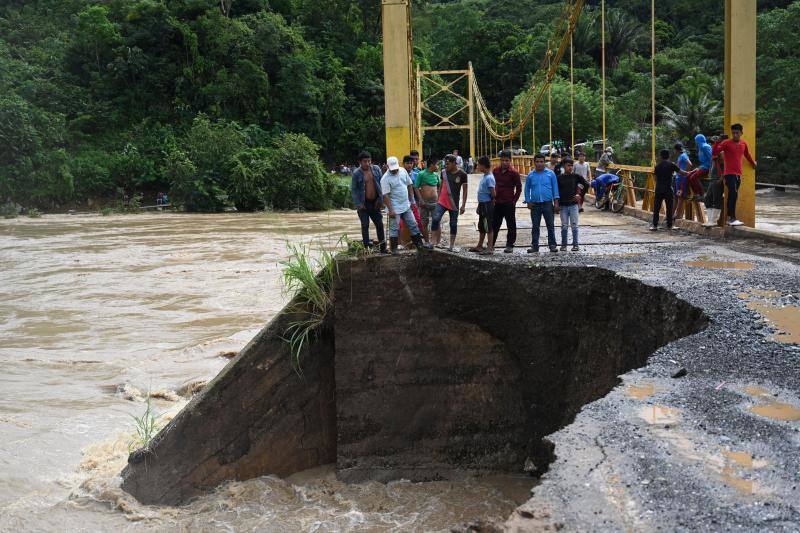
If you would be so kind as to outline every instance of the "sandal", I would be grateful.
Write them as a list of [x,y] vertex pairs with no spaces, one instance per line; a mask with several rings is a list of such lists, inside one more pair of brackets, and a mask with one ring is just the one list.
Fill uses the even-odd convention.
[[484,248],[475,246],[475,247],[468,248],[470,252],[479,253],[479,254],[483,252],[484,250]]

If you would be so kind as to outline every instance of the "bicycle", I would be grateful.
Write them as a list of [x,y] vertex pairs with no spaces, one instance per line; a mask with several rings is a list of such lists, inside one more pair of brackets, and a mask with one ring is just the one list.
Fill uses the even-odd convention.
[[626,205],[627,188],[623,182],[618,182],[608,186],[603,196],[595,198],[595,207],[598,209],[603,209],[608,206],[613,213],[621,213]]

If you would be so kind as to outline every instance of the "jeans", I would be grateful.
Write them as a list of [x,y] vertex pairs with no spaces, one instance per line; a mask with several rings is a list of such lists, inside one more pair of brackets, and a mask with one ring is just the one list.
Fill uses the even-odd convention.
[[381,211],[375,207],[376,202],[367,200],[365,204],[366,208],[357,211],[361,224],[362,240],[366,248],[370,245],[369,225],[370,219],[375,226],[379,243],[383,244],[385,241],[385,237],[384,228]]
[[438,204],[436,200],[429,201],[424,201],[418,204],[419,212],[420,212],[422,227],[429,231],[431,227],[430,225]]
[[449,213],[449,222],[451,235],[457,235],[459,210],[449,210],[441,204],[437,204],[436,209],[434,213],[431,227],[432,231],[437,231],[440,229],[441,221],[445,213]]
[[741,181],[740,176],[728,174],[723,177],[728,188],[727,211],[727,215],[729,219],[736,219],[736,205],[738,198],[738,191]]
[[572,236],[573,246],[578,246],[579,212],[579,204],[560,206],[561,234],[561,245],[566,247],[568,238],[568,225],[572,230]]
[[656,189],[654,196],[653,219],[652,225],[656,227],[658,226],[660,213],[660,209],[662,201],[666,202],[666,209],[667,227],[671,228],[673,224],[673,207],[674,193],[672,189],[664,190],[660,190]]
[[544,218],[547,229],[548,237],[548,245],[551,249],[556,247],[557,244],[555,236],[554,223],[554,208],[552,202],[545,202],[541,203],[532,203],[531,215],[532,227],[532,248],[537,251],[539,247],[540,229],[541,219]]
[[504,219],[506,223],[507,231],[506,247],[513,248],[516,240],[516,218],[515,220],[516,207],[515,203],[498,203],[495,205],[493,219],[493,229],[495,242]]
[[400,220],[402,219],[403,223],[408,227],[409,231],[412,236],[419,235],[420,231],[412,210],[409,209],[404,212],[398,214],[394,217],[390,217],[389,224],[389,234],[391,238],[395,238],[399,237],[399,232]]

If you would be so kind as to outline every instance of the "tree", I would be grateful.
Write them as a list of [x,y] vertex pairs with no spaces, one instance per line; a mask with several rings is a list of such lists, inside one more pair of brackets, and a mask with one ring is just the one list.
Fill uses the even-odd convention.
[[664,124],[681,140],[688,140],[690,144],[694,142],[694,136],[698,133],[716,131],[720,128],[717,114],[720,107],[719,102],[710,99],[707,93],[699,89],[682,94],[677,97],[678,104],[674,109],[666,106],[663,107]]

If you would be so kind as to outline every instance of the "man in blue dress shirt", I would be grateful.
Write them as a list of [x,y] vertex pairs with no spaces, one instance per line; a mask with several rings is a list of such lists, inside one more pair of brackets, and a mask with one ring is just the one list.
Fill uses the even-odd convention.
[[544,217],[548,235],[548,244],[550,251],[554,253],[558,251],[554,227],[554,210],[559,204],[559,190],[556,175],[552,170],[545,168],[545,157],[538,153],[534,158],[534,170],[529,173],[526,179],[524,192],[525,196],[525,203],[531,211],[532,229],[532,245],[527,253],[538,253],[539,245],[541,217]]

